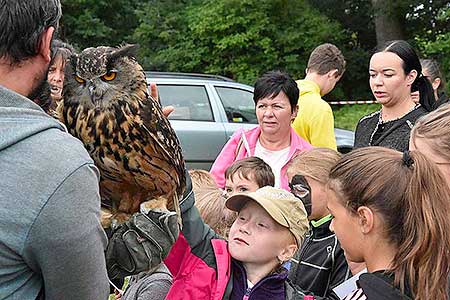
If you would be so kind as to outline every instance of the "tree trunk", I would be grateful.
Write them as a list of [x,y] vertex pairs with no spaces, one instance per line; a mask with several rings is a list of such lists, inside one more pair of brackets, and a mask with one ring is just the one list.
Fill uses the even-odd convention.
[[404,16],[395,13],[395,9],[392,1],[388,0],[371,0],[374,14],[374,21],[375,25],[377,42],[377,46],[380,47],[388,41],[393,40],[401,39],[405,39],[404,26]]

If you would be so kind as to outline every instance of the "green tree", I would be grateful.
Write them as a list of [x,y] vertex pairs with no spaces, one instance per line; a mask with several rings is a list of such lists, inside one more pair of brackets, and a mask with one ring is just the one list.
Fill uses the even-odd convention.
[[[416,41],[422,51],[424,57],[434,58],[440,63],[441,71],[445,76],[447,83],[450,81],[450,32],[447,31],[450,26],[450,3],[445,3],[433,15],[433,24],[436,24],[432,28],[427,30],[416,36]],[[449,90],[448,84],[446,89]]]
[[60,37],[81,49],[94,46],[103,45],[110,45],[115,46],[124,41],[131,41],[131,35],[139,24],[135,12],[139,5],[140,0],[62,0],[63,16],[61,22]]
[[188,28],[187,12],[190,7],[194,5],[199,1],[168,0],[164,1],[152,0],[140,6],[136,13],[139,25],[134,31],[132,39],[140,45],[140,61],[147,70],[164,71],[176,70],[176,68],[170,68],[173,58],[167,58],[165,51],[175,51],[174,47],[182,41],[187,42],[191,37]]
[[[432,57],[439,61],[448,80],[450,76],[450,65],[449,36],[450,20],[449,15],[450,3],[446,0],[419,1],[415,0],[387,1],[383,0],[309,0],[311,4],[330,19],[338,21],[344,29],[355,36],[355,44],[350,47],[344,48],[344,54],[348,62],[348,70],[342,81],[346,95],[353,99],[371,97],[370,91],[367,84],[367,67],[372,50],[377,46],[376,34],[378,30],[379,43],[392,38],[404,38],[414,45],[421,57]],[[375,22],[377,18],[381,21],[386,20],[385,25],[389,23],[398,24],[390,27],[397,26],[400,30],[390,31],[389,26],[380,26],[376,29]],[[372,3],[377,4],[375,8]],[[384,30],[389,32],[382,32]]]
[[[172,71],[201,72],[222,74],[242,82],[251,83],[266,70],[281,69],[286,71],[296,78],[303,77],[309,53],[319,44],[326,42],[338,44],[345,43],[346,38],[339,24],[322,15],[305,1],[283,0],[272,1],[266,0],[214,0],[216,1],[192,1],[185,5],[183,10],[158,14],[152,10],[152,15],[164,16],[162,27],[159,18],[141,18],[144,23],[136,31],[134,36],[142,44],[154,43],[158,46],[144,50],[152,63],[146,67],[154,67]],[[148,34],[148,29],[160,28],[154,33]],[[166,21],[165,17],[170,17],[171,22]],[[181,7],[184,3],[178,3]]]

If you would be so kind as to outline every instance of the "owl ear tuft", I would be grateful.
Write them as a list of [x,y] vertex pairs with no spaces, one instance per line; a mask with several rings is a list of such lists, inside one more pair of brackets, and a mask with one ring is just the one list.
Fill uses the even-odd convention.
[[116,50],[111,53],[109,59],[111,61],[113,61],[119,58],[124,57],[136,58],[138,46],[137,44],[126,44],[119,46]]

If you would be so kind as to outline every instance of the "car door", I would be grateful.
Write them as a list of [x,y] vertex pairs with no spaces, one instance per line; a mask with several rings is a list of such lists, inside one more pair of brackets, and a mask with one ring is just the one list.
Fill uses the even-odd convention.
[[211,100],[207,92],[206,86],[201,83],[169,83],[157,82],[159,94],[162,106],[173,105],[175,108],[174,112],[169,116],[169,121],[176,132],[181,144],[185,161],[189,169],[204,169],[209,170],[217,155],[221,150],[227,139],[222,124],[216,122],[214,112],[216,109],[214,105],[211,105]]
[[253,99],[253,91],[251,87],[243,85],[228,86],[216,84],[214,87],[215,92],[220,100],[225,113],[227,122],[224,123],[226,136],[227,135],[228,140],[232,136],[235,131],[241,128],[247,129],[254,128],[258,124],[255,112],[255,107]]

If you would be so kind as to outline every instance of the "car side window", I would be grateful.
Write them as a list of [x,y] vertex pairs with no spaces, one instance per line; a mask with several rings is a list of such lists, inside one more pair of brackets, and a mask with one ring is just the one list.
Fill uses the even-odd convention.
[[158,91],[162,107],[170,105],[175,107],[174,112],[170,114],[169,119],[178,120],[205,121],[214,121],[213,115],[208,95],[205,86],[189,85],[176,85],[158,84]]
[[253,98],[253,94],[252,92],[236,88],[222,87],[216,86],[215,88],[220,98],[226,113],[228,121],[231,123],[243,123],[258,124],[255,112],[255,108]]

